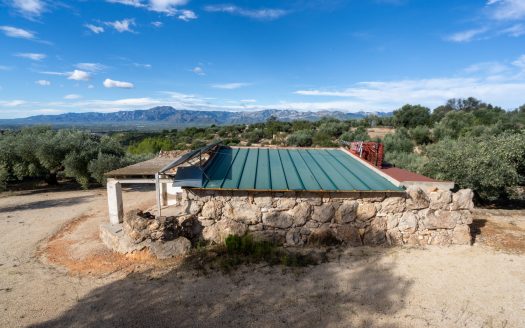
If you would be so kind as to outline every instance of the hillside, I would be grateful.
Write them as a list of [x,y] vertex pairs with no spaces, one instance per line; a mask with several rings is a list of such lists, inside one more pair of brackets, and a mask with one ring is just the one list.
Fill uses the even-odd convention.
[[[110,113],[91,112],[85,113],[68,113],[57,115],[41,115],[18,119],[8,119],[0,120],[0,126],[35,125],[43,124],[50,125],[69,125],[74,126],[103,124],[116,126],[121,125],[125,126],[136,125],[154,125],[197,126],[216,124],[216,125],[235,124],[246,124],[264,122],[274,115],[281,121],[304,120],[314,121],[327,116],[343,120],[363,118],[371,113],[362,112],[352,113],[337,111],[329,111],[309,112],[293,110],[279,110],[271,109],[256,111],[235,112],[227,111],[213,111],[181,110],[168,106],[160,106],[145,110],[122,111]],[[381,116],[387,116],[391,114],[382,112],[374,114]]]

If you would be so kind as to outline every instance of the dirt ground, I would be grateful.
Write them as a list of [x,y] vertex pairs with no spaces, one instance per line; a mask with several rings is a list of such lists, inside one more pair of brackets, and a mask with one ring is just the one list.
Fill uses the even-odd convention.
[[[99,189],[87,191],[37,191],[0,194],[0,327],[141,327],[145,326],[166,327],[389,327],[525,327],[525,210],[476,210],[473,231],[475,242],[473,246],[413,248],[358,248],[332,249],[328,254],[329,262],[305,268],[287,268],[258,265],[244,266],[230,273],[197,270],[186,264],[184,258],[158,262],[145,253],[124,256],[108,252],[98,240],[98,225],[107,219],[105,190]],[[154,202],[154,193],[146,189],[126,189],[124,195],[126,209],[150,207]]]

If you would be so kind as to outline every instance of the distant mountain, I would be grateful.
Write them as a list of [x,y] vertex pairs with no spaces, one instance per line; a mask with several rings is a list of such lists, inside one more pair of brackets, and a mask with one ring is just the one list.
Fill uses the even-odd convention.
[[219,111],[179,110],[169,106],[160,106],[145,110],[122,111],[110,113],[89,112],[85,113],[69,113],[57,115],[41,115],[18,119],[10,119],[0,120],[0,126],[33,125],[41,124],[50,125],[83,126],[109,125],[114,126],[177,126],[201,126],[205,125],[246,124],[264,122],[274,115],[280,121],[303,120],[317,120],[323,117],[332,117],[343,120],[362,118],[370,114],[381,116],[387,116],[392,114],[383,112],[373,113],[362,112],[352,113],[337,111],[330,111],[308,112],[293,110],[281,110],[271,109],[256,111],[245,111],[241,112]]

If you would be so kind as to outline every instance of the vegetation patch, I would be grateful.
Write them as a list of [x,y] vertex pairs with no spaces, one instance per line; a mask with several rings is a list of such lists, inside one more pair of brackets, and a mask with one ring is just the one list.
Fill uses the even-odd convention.
[[312,254],[304,254],[304,252],[294,251],[282,248],[268,241],[255,240],[253,237],[247,234],[242,236],[231,235],[227,237],[222,245],[207,246],[203,245],[196,245],[195,251],[188,261],[197,267],[204,270],[209,269],[219,269],[226,272],[233,270],[242,265],[265,263],[271,266],[279,265],[285,267],[305,267],[311,265],[316,265],[323,260]]

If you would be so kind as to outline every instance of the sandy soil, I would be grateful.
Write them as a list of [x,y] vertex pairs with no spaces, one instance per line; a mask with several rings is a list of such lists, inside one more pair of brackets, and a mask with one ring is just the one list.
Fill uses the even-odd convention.
[[[242,268],[230,273],[196,270],[179,259],[166,262],[155,261],[146,254],[123,256],[111,253],[104,249],[97,237],[97,227],[107,217],[105,193],[103,189],[87,191],[31,192],[0,197],[0,326],[87,327],[143,326],[212,327],[236,326],[261,327],[350,327],[525,327],[525,211],[478,210],[475,215],[476,244],[467,247],[395,248],[364,248],[335,249],[328,252],[329,262],[312,267],[295,269],[257,265]],[[127,190],[124,195],[125,206],[146,208],[154,203],[154,193],[141,190]]]

